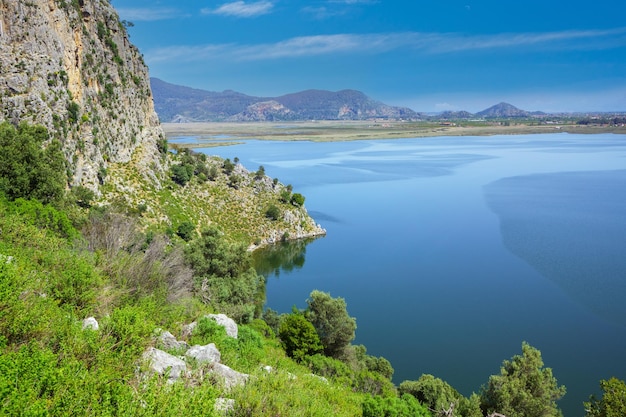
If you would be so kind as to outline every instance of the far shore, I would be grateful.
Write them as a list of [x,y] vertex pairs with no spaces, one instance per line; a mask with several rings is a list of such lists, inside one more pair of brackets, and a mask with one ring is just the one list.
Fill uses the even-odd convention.
[[[609,133],[626,134],[626,127],[622,126],[563,124],[534,124],[510,122],[509,126],[496,123],[484,123],[460,122],[456,124],[442,124],[435,122],[371,121],[310,121],[308,122],[238,122],[163,123],[162,127],[168,139],[177,139],[176,145],[182,147],[204,147],[229,145],[242,140],[315,141],[319,142],[382,139],[452,136],[480,136],[503,135],[540,134],[561,132],[586,134]],[[189,137],[188,141],[183,139]]]

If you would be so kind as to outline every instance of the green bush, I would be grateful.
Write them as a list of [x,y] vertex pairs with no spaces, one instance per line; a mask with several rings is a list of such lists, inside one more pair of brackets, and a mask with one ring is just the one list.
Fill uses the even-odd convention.
[[203,231],[200,237],[192,241],[186,249],[186,258],[194,273],[194,277],[200,297],[220,311],[240,322],[250,322],[254,317],[256,306],[257,294],[262,288],[263,281],[252,266],[252,259],[244,244],[234,244],[226,241],[217,228],[210,228]]
[[403,395],[401,398],[393,397],[371,396],[366,397],[362,406],[363,417],[430,417],[431,415],[427,408],[419,403],[415,398],[409,395]]
[[[23,123],[16,128],[7,122],[2,122],[0,126],[0,191],[12,200],[22,197],[26,199],[36,199],[46,203],[62,201],[67,183],[66,162],[59,142],[55,140],[49,141],[48,131],[43,126],[33,126]],[[44,143],[49,143],[44,149]]]
[[288,356],[292,357],[297,361],[302,361],[305,357],[319,353],[323,350],[320,340],[312,324],[301,314],[290,314],[283,319],[280,325],[279,332],[279,337],[281,340]]
[[273,203],[266,211],[265,213],[266,217],[267,217],[273,220],[277,220],[280,219],[281,215],[280,209],[275,205]]
[[194,238],[195,230],[195,225],[189,221],[183,221],[178,227],[176,233],[182,239],[187,242]]
[[290,200],[291,204],[295,206],[300,207],[304,205],[305,199],[305,198],[302,194],[298,193],[294,193],[291,197]]

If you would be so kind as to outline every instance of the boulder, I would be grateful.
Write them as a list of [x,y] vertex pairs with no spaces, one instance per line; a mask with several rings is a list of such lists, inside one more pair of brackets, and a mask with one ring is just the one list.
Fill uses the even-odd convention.
[[197,322],[193,322],[182,327],[181,336],[185,338],[186,338],[190,337],[197,326]]
[[162,376],[168,375],[168,382],[173,382],[186,374],[187,369],[185,361],[175,356],[169,354],[161,350],[151,347],[144,353],[143,358],[148,364],[149,368],[148,367],[149,372],[158,374]]
[[[210,314],[203,317],[213,319],[219,325],[225,328],[227,335],[231,337],[236,339],[238,336],[238,327],[235,321],[224,314]],[[197,322],[195,321],[182,327],[181,336],[186,338],[190,337],[197,326]]]
[[89,317],[85,319],[84,318],[82,326],[83,330],[86,329],[95,330],[99,330],[99,324],[95,318],[93,317]]
[[223,415],[227,415],[234,410],[235,401],[232,399],[223,398],[219,398],[215,400],[214,408],[215,410],[218,414]]
[[167,350],[183,350],[185,351],[189,349],[189,345],[183,341],[179,341],[168,331],[163,331],[158,338],[158,341],[161,348]]
[[210,372],[218,377],[223,383],[225,389],[228,390],[232,388],[237,386],[244,385],[249,378],[249,374],[244,374],[236,371],[227,366],[220,363],[214,363],[212,367]]
[[216,321],[219,325],[223,326],[226,330],[227,335],[233,338],[237,339],[238,335],[238,327],[235,321],[224,314],[209,314],[208,317]]
[[196,345],[190,348],[189,348],[185,354],[186,356],[195,359],[199,363],[215,363],[220,362],[221,358],[221,354],[214,344],[212,343],[204,346]]

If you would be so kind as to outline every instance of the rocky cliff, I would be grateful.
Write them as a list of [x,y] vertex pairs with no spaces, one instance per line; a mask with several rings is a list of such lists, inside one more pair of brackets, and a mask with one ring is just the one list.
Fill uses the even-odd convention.
[[108,0],[0,0],[0,121],[7,120],[15,124],[23,121],[45,125],[53,136],[61,141],[68,161],[72,185],[83,185],[95,190],[105,180],[107,166],[112,163],[137,160],[147,178],[161,169],[156,144],[158,138],[163,136],[153,104],[147,68],[140,53],[129,41],[126,29]]

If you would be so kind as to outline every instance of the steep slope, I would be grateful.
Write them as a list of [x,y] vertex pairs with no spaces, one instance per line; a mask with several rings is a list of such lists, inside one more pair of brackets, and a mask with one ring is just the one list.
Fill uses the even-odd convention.
[[114,9],[107,0],[0,0],[0,121],[7,120],[13,123],[26,122],[44,125],[63,145],[73,185],[83,185],[97,191],[110,163],[129,162],[133,156],[145,177],[150,177],[161,169],[156,143],[159,137],[164,137],[154,110],[147,69],[139,52],[129,41],[125,28]]

